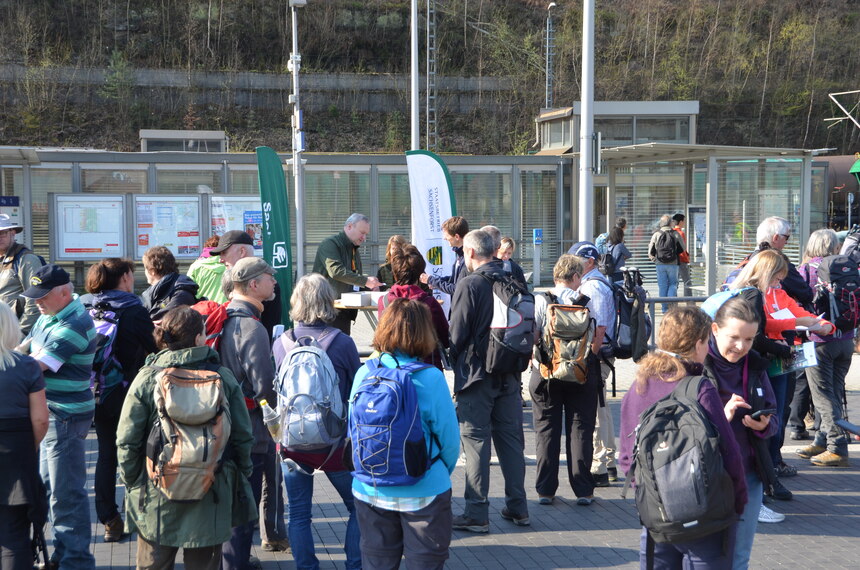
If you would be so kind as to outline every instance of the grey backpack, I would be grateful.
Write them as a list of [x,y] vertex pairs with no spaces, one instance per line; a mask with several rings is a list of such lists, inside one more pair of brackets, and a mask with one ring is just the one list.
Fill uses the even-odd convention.
[[307,336],[296,338],[292,330],[287,331],[279,338],[287,353],[279,367],[275,388],[278,394],[278,409],[282,431],[281,445],[291,450],[306,451],[321,450],[340,443],[346,428],[346,411],[339,387],[339,379],[326,352],[340,331],[333,328],[326,328],[318,338]]

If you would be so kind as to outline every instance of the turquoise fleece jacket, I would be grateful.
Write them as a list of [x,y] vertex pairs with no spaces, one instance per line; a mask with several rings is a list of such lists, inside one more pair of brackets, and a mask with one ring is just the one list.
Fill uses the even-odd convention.
[[[459,426],[450,391],[443,373],[434,366],[413,373],[412,378],[418,398],[422,422],[428,441],[428,451],[432,457],[439,456],[421,480],[414,485],[407,486],[374,487],[353,479],[353,491],[369,496],[396,497],[433,497],[451,489],[450,475],[454,470],[459,455],[460,443]],[[349,412],[352,413],[352,401],[357,388],[368,374],[368,368],[364,364],[356,373],[350,396]],[[396,352],[396,357],[401,366],[419,360]],[[389,355],[385,353],[382,357],[382,364],[389,367],[395,367],[395,360]],[[441,446],[441,455],[438,444],[434,443],[431,450],[429,434],[435,434],[436,438]]]

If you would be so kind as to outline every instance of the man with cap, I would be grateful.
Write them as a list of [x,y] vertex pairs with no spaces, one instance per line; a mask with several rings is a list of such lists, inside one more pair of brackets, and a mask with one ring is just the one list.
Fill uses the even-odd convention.
[[21,296],[22,292],[38,269],[44,265],[44,261],[25,246],[16,242],[15,236],[23,230],[23,226],[15,224],[7,214],[0,214],[0,301],[7,303],[15,312],[19,320],[22,334],[27,335],[40,313],[33,300]]
[[587,505],[593,502],[593,486],[609,486],[609,479],[617,479],[617,468],[615,462],[615,437],[610,408],[606,404],[606,380],[611,372],[614,359],[601,356],[601,352],[608,348],[610,338],[614,338],[615,318],[614,295],[610,283],[598,268],[599,253],[595,245],[584,241],[573,245],[568,252],[583,259],[583,277],[576,293],[589,299],[587,306],[596,325],[592,348],[592,354],[588,361],[588,377],[583,389],[582,408],[579,413],[581,421],[572,437],[578,442],[581,459],[574,468],[572,479],[578,505]]
[[90,508],[86,486],[85,440],[94,416],[95,402],[90,386],[90,377],[96,345],[96,332],[91,318],[81,303],[72,296],[73,289],[68,272],[52,263],[38,269],[31,278],[23,296],[34,301],[41,315],[17,350],[34,358],[44,372],[49,413],[49,429],[40,447],[41,475],[49,494],[49,513],[54,535],[54,550],[52,561],[64,569],[95,568],[95,560],[90,552],[91,532]]
[[[229,271],[233,288],[231,301],[227,306],[227,319],[224,323],[219,350],[223,365],[232,371],[244,394],[251,421],[254,440],[251,456],[254,468],[250,480],[257,506],[261,500],[263,471],[271,470],[273,477],[276,459],[275,445],[263,421],[263,417],[259,402],[264,399],[273,402],[277,401],[273,386],[275,373],[269,336],[260,320],[264,301],[273,300],[275,284],[274,269],[263,260],[254,256],[247,256],[235,261]],[[254,529],[253,522],[234,528],[231,540],[223,545],[222,556],[223,567],[227,570],[243,570],[247,569]],[[268,543],[279,542],[286,539],[269,536]]]
[[[219,237],[218,246],[211,249],[211,255],[220,255],[221,262],[225,264],[228,269],[232,268],[239,260],[255,256],[253,240],[247,232],[239,230],[229,230]],[[276,282],[273,299],[264,301],[262,315],[260,319],[270,338],[273,330],[274,326],[281,323],[281,294],[279,286]],[[232,282],[225,272],[225,284],[229,286]]]
[[[362,271],[362,263],[358,249],[365,241],[370,231],[369,219],[364,214],[354,213],[344,222],[343,231],[322,241],[317,251],[312,272],[324,275],[339,297],[342,293],[357,291],[362,288],[378,290],[380,283],[376,277],[364,275]],[[354,309],[343,309],[338,311],[338,317],[330,324],[346,334],[350,334],[352,324],[358,312]]]

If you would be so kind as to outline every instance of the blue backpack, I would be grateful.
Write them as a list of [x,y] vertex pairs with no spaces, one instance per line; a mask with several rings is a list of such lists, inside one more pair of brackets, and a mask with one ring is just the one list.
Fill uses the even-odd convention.
[[347,431],[348,438],[344,456],[345,462],[355,478],[364,483],[375,486],[404,486],[417,484],[431,465],[416,392],[411,377],[412,373],[433,366],[417,362],[391,368],[381,365],[380,358],[366,361],[368,373],[355,392],[352,399]]

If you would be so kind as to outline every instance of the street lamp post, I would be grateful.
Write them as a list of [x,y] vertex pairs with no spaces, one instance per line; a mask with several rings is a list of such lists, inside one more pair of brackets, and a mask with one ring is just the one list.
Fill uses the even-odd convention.
[[303,162],[301,157],[304,150],[304,139],[299,90],[299,76],[301,57],[298,50],[297,8],[306,6],[308,0],[288,0],[291,11],[292,39],[292,49],[287,69],[292,73],[292,83],[293,91],[289,99],[294,108],[291,120],[292,128],[292,154],[296,216],[296,273],[298,278],[303,275],[305,266],[304,243],[305,230],[303,206],[304,202]]

